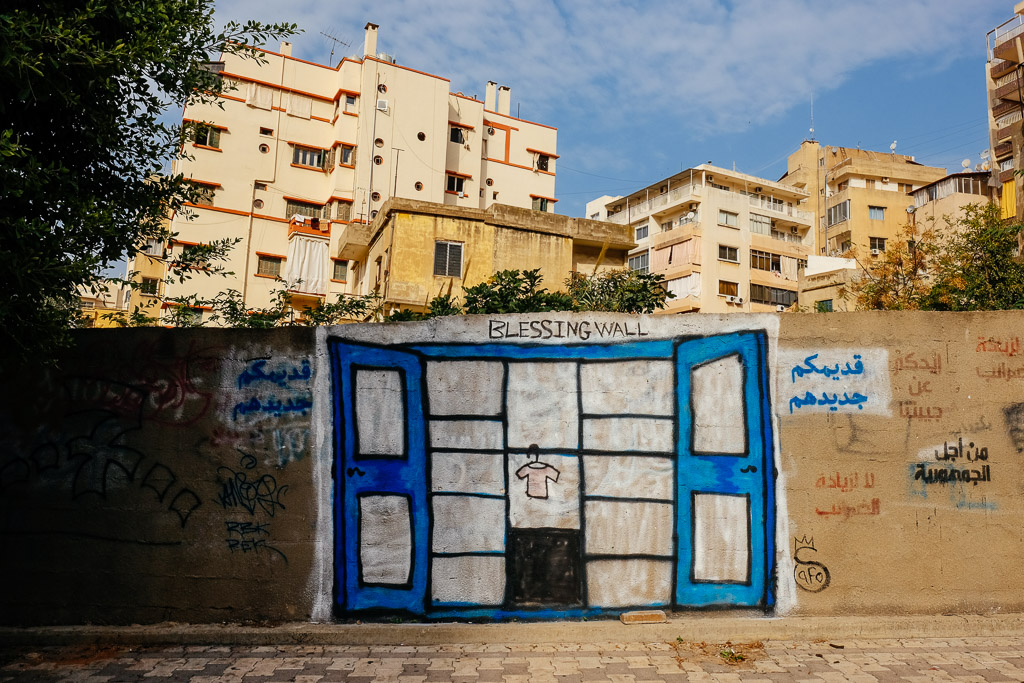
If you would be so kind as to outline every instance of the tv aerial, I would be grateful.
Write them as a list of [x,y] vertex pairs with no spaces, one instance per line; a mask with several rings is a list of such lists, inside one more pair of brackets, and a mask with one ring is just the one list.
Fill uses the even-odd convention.
[[323,31],[319,31],[320,34],[326,38],[332,41],[332,45],[328,63],[333,66],[333,57],[336,49],[339,44],[345,47],[350,47],[350,43],[344,41],[329,33]]

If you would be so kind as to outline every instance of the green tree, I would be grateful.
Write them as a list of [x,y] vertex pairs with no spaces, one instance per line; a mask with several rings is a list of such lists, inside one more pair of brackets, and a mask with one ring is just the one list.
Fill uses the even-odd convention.
[[566,282],[569,295],[574,300],[575,310],[630,313],[652,313],[665,307],[668,299],[676,297],[673,293],[666,291],[664,275],[627,269],[621,269],[594,274],[589,276],[574,272]]
[[186,102],[215,102],[224,85],[207,65],[220,50],[262,61],[261,53],[244,45],[296,33],[294,24],[230,23],[220,33],[214,29],[213,0],[87,0],[71,3],[58,0],[7,0],[0,9],[0,212],[0,337],[7,362],[49,357],[57,346],[68,343],[67,329],[77,317],[78,286],[92,283],[97,273],[127,255],[131,259],[150,237],[167,238],[163,218],[199,197],[202,191],[179,176],[159,175],[196,130],[162,122],[161,117]]
[[879,257],[868,264],[862,264],[861,276],[850,285],[859,309],[871,310],[917,310],[922,308],[923,302],[931,287],[929,270],[938,254],[939,249],[933,228],[920,231],[909,225],[901,229],[896,240],[890,240],[885,250]]

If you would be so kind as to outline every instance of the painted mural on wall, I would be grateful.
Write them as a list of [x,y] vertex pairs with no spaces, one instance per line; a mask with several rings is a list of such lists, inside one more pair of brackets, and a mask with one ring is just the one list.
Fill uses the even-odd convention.
[[504,321],[490,321],[487,338],[478,343],[421,343],[380,344],[330,339],[335,405],[336,492],[335,601],[339,612],[392,611],[435,617],[562,617],[647,607],[772,606],[775,511],[767,333],[745,331],[699,337],[651,338],[636,320],[617,328],[575,318],[531,321],[513,329]]

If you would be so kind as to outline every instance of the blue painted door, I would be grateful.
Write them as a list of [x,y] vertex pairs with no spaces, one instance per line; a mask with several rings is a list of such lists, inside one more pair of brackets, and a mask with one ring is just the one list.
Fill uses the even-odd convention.
[[336,601],[343,610],[380,609],[423,613],[427,582],[428,518],[425,474],[426,466],[421,368],[419,359],[410,353],[367,345],[335,342],[331,346],[335,406],[336,444],[335,547]]
[[773,603],[770,581],[772,575],[774,523],[774,483],[765,335],[761,331],[720,335],[682,342],[677,347],[678,436],[677,443],[677,520],[678,556],[675,602],[680,606],[703,606],[722,605],[767,607]]

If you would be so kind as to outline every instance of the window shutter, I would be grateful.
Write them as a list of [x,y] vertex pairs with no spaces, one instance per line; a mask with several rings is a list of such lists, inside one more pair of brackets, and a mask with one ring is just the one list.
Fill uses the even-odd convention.
[[462,244],[448,244],[448,264],[447,275],[457,277],[461,277],[462,263]]
[[447,275],[446,271],[448,260],[448,250],[449,244],[438,241],[435,245],[434,268],[434,275]]

